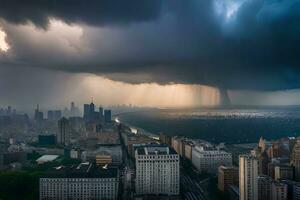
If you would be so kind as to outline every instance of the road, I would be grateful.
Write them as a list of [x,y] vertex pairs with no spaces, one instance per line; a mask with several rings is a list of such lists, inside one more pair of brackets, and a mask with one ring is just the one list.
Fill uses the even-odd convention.
[[208,199],[205,194],[205,193],[200,184],[196,179],[193,179],[189,176],[183,173],[181,173],[181,181],[182,189],[184,190],[183,195],[183,199],[186,200],[208,200]]

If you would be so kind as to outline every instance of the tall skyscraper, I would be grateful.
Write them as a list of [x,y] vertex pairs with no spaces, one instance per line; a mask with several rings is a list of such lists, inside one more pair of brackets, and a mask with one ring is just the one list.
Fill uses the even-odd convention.
[[179,176],[180,178],[179,169],[179,155],[173,150],[165,146],[150,145],[137,148],[135,152],[136,164],[136,183],[135,188],[138,195],[154,194],[156,195],[160,194],[171,195],[179,195]]
[[239,158],[239,180],[240,196],[240,200],[257,200],[258,198],[258,160],[252,156],[250,155],[241,155]]
[[69,142],[70,137],[69,134],[70,134],[69,121],[64,117],[62,118],[58,121],[58,126],[59,130],[58,131],[57,140],[58,144],[60,144],[67,145]]
[[273,181],[271,177],[264,175],[260,176],[258,176],[258,200],[273,200],[271,199],[272,195],[272,183]]
[[90,105],[88,104],[84,104],[84,118],[87,118],[89,116],[90,112]]
[[38,121],[38,123],[42,121],[43,119],[43,111],[42,113],[39,109],[39,105],[37,105],[37,108],[35,110],[34,118],[37,123]]
[[61,110],[49,110],[47,116],[49,121],[50,120],[58,120],[62,117],[62,113]]
[[94,122],[98,121],[100,117],[98,112],[95,111],[95,106],[93,102],[89,104],[84,104],[84,118],[85,120],[90,122]]
[[268,173],[268,167],[269,159],[267,154],[266,151],[262,151],[263,148],[261,147],[257,147],[259,148],[256,148],[252,150],[251,151],[251,155],[258,159],[258,174],[261,175],[267,175]]
[[112,119],[112,117],[111,110],[104,110],[104,118],[106,123],[110,123]]
[[104,111],[103,107],[102,108],[100,105],[99,110],[100,119],[102,122],[104,114],[103,111]]
[[296,181],[300,181],[300,139],[297,139],[295,144],[293,148],[292,155],[291,163],[295,168],[295,179]]
[[95,106],[93,102],[91,102],[90,107],[90,113],[94,113],[95,111]]
[[71,102],[71,104],[70,108],[71,112],[75,112],[75,103],[73,102]]

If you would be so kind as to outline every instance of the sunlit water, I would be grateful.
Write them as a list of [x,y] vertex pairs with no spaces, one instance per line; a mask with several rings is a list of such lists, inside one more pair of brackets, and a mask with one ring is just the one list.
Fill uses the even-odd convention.
[[198,138],[217,143],[221,142],[232,143],[238,143],[257,142],[260,136],[263,136],[268,139],[275,139],[286,136],[296,136],[300,135],[300,109],[291,108],[287,109],[185,109],[168,109],[134,113],[129,113],[118,116],[121,121],[131,124],[136,127],[140,127],[147,131],[157,134],[163,132],[169,135],[181,135],[193,138]]

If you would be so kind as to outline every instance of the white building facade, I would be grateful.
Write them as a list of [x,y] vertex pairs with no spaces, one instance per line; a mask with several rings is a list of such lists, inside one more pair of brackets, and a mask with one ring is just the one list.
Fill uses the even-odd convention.
[[[40,178],[39,183],[39,200],[53,200],[55,199],[66,200],[72,199],[73,200],[89,200],[93,199],[96,200],[101,199],[114,200],[118,198],[119,181],[117,168],[109,172],[94,176],[90,173],[64,173],[52,174],[48,177]],[[87,170],[92,167],[87,166]]]
[[218,171],[218,167],[223,165],[224,166],[232,166],[232,154],[224,151],[223,150],[213,149],[206,149],[200,146],[194,146],[192,150],[192,162],[195,167],[201,172],[217,173]]
[[117,199],[118,193],[118,181],[114,178],[40,178],[40,200],[59,199],[85,200],[96,199]]
[[179,193],[180,176],[179,155],[175,152],[167,147],[163,146],[156,146],[158,147],[150,146],[137,148],[135,152],[136,166],[136,182],[135,186],[137,195],[155,194],[157,195],[161,194],[166,195],[178,195]]

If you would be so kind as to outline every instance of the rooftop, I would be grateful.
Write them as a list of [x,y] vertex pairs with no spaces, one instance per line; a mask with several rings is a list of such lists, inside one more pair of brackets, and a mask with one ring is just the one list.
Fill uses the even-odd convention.
[[111,167],[105,168],[99,167],[91,163],[87,162],[86,163],[82,163],[78,165],[68,166],[59,166],[50,171],[49,171],[42,177],[47,178],[113,178],[118,177],[118,169],[116,168]]
[[58,155],[44,155],[40,157],[36,160],[38,163],[41,163],[53,161],[59,157]]
[[137,147],[136,150],[137,154],[140,155],[168,155],[177,154],[174,150],[165,145],[151,144],[152,145],[148,145]]

